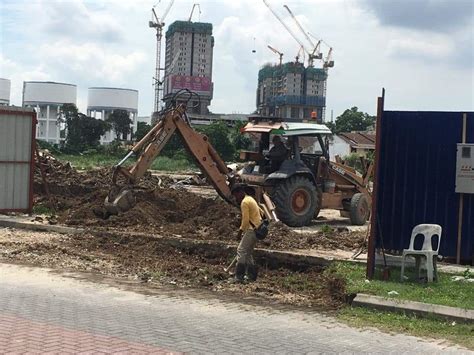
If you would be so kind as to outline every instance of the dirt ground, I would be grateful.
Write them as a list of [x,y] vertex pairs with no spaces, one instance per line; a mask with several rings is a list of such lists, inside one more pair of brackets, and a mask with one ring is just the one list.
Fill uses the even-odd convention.
[[241,285],[237,285],[229,282],[230,276],[222,268],[230,262],[224,256],[211,252],[204,253],[191,250],[185,251],[170,247],[165,247],[153,238],[108,236],[104,237],[93,236],[87,233],[76,235],[69,235],[35,232],[4,228],[0,228],[0,260],[12,262],[17,262],[62,269],[84,271],[99,273],[114,277],[132,279],[149,284],[150,287],[165,285],[181,288],[186,287],[199,288],[246,297],[257,297],[267,299],[272,302],[309,306],[319,309],[330,310],[339,308],[344,303],[346,296],[344,280],[338,276],[324,271],[316,267],[299,271],[284,269],[273,269],[261,264],[258,282]]
[[[53,223],[58,223],[74,226],[100,229],[121,230],[205,240],[221,240],[234,244],[239,224],[239,210],[218,198],[207,198],[178,187],[170,177],[159,177],[148,174],[141,180],[135,191],[137,202],[136,206],[127,212],[105,218],[106,214],[103,204],[111,183],[111,173],[109,169],[99,169],[86,172],[78,172],[68,164],[64,164],[46,155],[43,159],[43,165],[50,197],[46,196],[46,188],[39,169],[35,172],[34,190],[37,196],[35,203],[54,209]],[[285,250],[298,249],[342,250],[353,251],[359,249],[364,241],[366,233],[362,231],[353,232],[329,228],[323,232],[297,233],[281,223],[276,223],[271,226],[269,237],[260,244],[265,248]]]

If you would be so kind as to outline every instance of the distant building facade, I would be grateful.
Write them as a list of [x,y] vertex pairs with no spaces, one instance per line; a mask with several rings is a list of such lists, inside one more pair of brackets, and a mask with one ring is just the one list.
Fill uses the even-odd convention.
[[0,78],[0,106],[5,105],[9,105],[10,103],[10,97],[11,83],[9,79],[6,79]]
[[330,153],[330,159],[334,160],[337,155],[342,158],[352,153],[355,153],[361,156],[366,156],[370,152],[375,151],[375,141],[376,137],[374,132],[352,132],[348,133],[342,133],[333,136],[333,139],[330,143],[329,151]]
[[318,119],[324,121],[326,101],[326,89],[327,71],[321,68],[305,67],[303,63],[297,62],[289,62],[281,65],[267,65],[260,69],[258,76],[257,99],[256,101],[257,109],[261,115],[298,119],[310,119],[312,112],[315,112]]
[[[104,120],[115,110],[119,109],[127,111],[132,122],[131,126],[132,132],[136,132],[137,126],[138,100],[138,90],[122,88],[100,87],[90,87],[88,90],[88,98],[87,115],[95,118]],[[113,129],[100,138],[100,144],[108,144],[116,139],[116,134]],[[121,137],[131,141],[131,133],[126,137]]]
[[64,83],[39,81],[25,81],[23,85],[23,92],[22,107],[31,107],[35,109],[37,113],[38,124],[36,131],[36,139],[43,140],[55,144],[59,144],[64,138],[61,134],[62,128],[58,120],[61,110],[62,104],[72,104],[76,105],[77,95],[77,89],[76,85]]
[[173,94],[182,89],[186,88],[197,93],[200,97],[200,101],[194,99],[190,101],[188,109],[190,113],[205,114],[209,113],[208,106],[210,105],[213,95],[213,85],[212,78],[213,56],[214,38],[212,35],[212,24],[208,23],[185,21],[176,21],[168,27],[166,34],[166,46],[163,100],[167,106],[170,105]]

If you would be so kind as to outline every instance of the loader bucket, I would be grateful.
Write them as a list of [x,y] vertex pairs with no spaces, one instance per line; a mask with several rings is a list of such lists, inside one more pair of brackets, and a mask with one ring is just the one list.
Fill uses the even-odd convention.
[[136,200],[132,190],[128,188],[119,189],[115,187],[111,189],[104,202],[104,206],[109,214],[113,215],[117,215],[118,213],[127,211],[136,205]]

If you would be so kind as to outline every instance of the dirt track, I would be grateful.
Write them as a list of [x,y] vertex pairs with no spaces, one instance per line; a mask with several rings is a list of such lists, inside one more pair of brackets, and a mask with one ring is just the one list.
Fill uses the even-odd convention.
[[138,237],[97,237],[86,233],[78,235],[64,235],[52,233],[41,233],[4,228],[0,228],[0,260],[25,263],[56,268],[95,272],[115,277],[138,280],[151,286],[170,285],[177,287],[205,288],[209,290],[243,296],[262,297],[273,302],[310,306],[320,309],[328,310],[340,307],[345,301],[345,282],[339,276],[325,272],[320,268],[315,267],[299,271],[284,269],[271,269],[265,265],[261,265],[258,283],[239,285],[228,283],[230,275],[223,271],[223,266],[229,263],[228,259],[211,251],[206,252],[165,247],[157,240]]

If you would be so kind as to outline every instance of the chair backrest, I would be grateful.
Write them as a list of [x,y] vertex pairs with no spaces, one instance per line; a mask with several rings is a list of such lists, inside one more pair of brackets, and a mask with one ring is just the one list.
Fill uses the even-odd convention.
[[409,249],[412,250],[414,249],[414,245],[415,237],[420,234],[424,236],[423,244],[421,250],[433,251],[432,246],[432,237],[436,235],[438,236],[438,241],[436,251],[438,253],[441,241],[442,227],[436,224],[420,224],[415,226],[412,231]]

